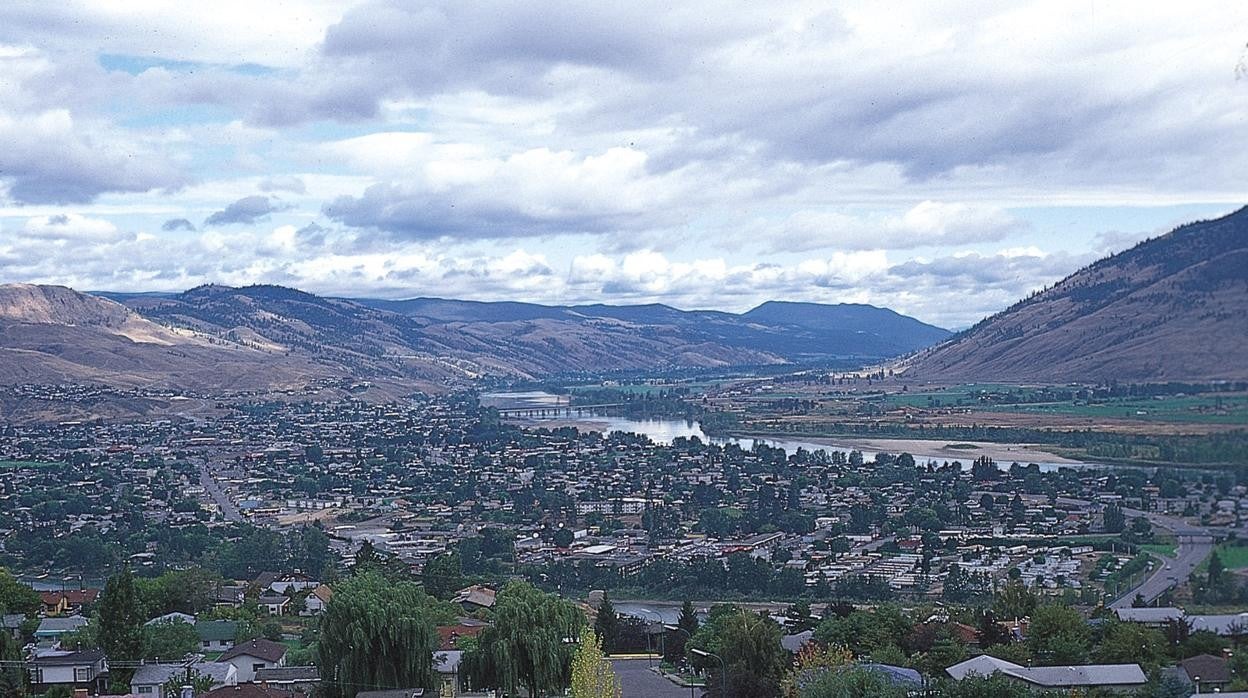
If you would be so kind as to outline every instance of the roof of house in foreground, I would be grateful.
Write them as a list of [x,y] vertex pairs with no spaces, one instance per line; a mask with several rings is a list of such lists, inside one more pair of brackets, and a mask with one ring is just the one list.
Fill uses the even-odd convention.
[[1147,682],[1147,678],[1139,664],[1114,664],[1030,667],[1025,667],[987,655],[980,655],[947,668],[946,672],[957,681],[972,675],[989,676],[997,672],[1041,687],[1110,686],[1143,684]]

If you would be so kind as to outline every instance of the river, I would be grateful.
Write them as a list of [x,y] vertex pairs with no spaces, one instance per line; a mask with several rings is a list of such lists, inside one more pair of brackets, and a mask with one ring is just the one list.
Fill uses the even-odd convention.
[[956,449],[946,441],[891,439],[827,439],[809,440],[786,438],[765,438],[708,436],[697,421],[666,418],[638,419],[607,414],[567,412],[569,398],[539,391],[486,393],[480,397],[483,405],[508,410],[534,410],[533,414],[524,416],[520,421],[525,424],[539,424],[543,422],[574,426],[587,431],[642,433],[656,443],[669,444],[677,437],[697,437],[702,441],[722,445],[733,443],[748,451],[760,443],[792,453],[799,449],[849,452],[858,449],[869,462],[880,452],[896,453],[909,452],[917,461],[960,462],[967,468],[978,455],[988,455],[996,460],[999,467],[1006,469],[1014,462],[1038,465],[1041,471],[1050,472],[1065,467],[1108,467],[1103,465],[1066,459],[1041,452],[1026,444],[973,443],[969,449]]

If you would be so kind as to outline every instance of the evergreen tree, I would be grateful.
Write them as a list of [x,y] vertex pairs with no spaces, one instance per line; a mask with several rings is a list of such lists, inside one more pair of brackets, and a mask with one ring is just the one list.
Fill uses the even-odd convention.
[[599,639],[603,651],[609,654],[615,651],[619,637],[619,618],[609,598],[604,594],[601,606],[598,609],[594,626],[594,631]]
[[691,635],[697,631],[699,626],[699,621],[693,605],[690,600],[685,600],[682,605],[681,611],[676,625]]
[[1225,566],[1216,550],[1211,556],[1209,561],[1207,574],[1208,584],[1209,587],[1215,587],[1221,579],[1225,570]]
[[429,561],[422,571],[422,581],[427,593],[439,599],[447,599],[464,586],[460,556],[458,552],[452,552],[435,557]]
[[581,631],[581,641],[571,665],[571,698],[620,698],[622,694],[620,680],[614,673],[609,662],[605,658],[600,640],[596,634],[586,628]]
[[99,645],[111,662],[137,661],[142,657],[144,618],[141,611],[133,577],[127,566],[121,573],[109,579],[100,597],[98,617],[99,622],[98,639]]

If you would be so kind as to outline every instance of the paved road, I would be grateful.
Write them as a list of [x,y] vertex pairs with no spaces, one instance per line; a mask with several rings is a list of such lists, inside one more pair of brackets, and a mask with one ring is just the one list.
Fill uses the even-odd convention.
[[679,686],[650,670],[651,661],[644,659],[630,659],[611,659],[612,668],[621,681],[622,695],[626,698],[688,698],[700,695],[700,689],[695,688],[692,695],[689,688]]
[[230,522],[240,522],[244,520],[239,510],[232,502],[213,477],[206,462],[201,462],[199,466],[200,472],[200,483],[216,503],[225,519]]
[[1129,608],[1138,594],[1150,603],[1171,588],[1186,581],[1197,567],[1214,549],[1214,536],[1209,529],[1189,524],[1179,519],[1161,514],[1129,509],[1123,509],[1128,520],[1144,515],[1154,526],[1169,530],[1175,535],[1178,542],[1175,559],[1154,555],[1161,563],[1153,574],[1111,604],[1111,608]]

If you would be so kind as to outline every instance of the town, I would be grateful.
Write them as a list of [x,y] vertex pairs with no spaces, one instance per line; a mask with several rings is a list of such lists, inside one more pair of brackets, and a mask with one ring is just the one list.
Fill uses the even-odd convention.
[[[611,654],[655,653],[671,688],[723,680],[683,647],[731,607],[775,624],[777,652],[839,647],[899,672],[889,680],[905,690],[994,672],[1029,688],[1139,688],[1167,680],[1219,689],[1244,681],[1232,654],[1248,628],[1234,608],[1247,602],[1248,484],[1241,469],[1042,468],[1032,464],[917,460],[908,454],[784,450],[759,444],[750,450],[681,437],[663,444],[635,434],[515,426],[467,392],[380,405],[354,401],[221,399],[215,415],[186,419],[6,425],[0,435],[0,532],[2,564],[43,595],[21,609],[0,595],[11,639],[27,647],[15,659],[36,691],[63,685],[108,694],[104,663],[132,671],[129,694],[176,693],[191,666],[217,686],[255,683],[301,691],[316,689],[323,629],[317,622],[338,588],[369,568],[418,585],[438,602],[437,685],[452,695],[470,695],[492,681],[473,667],[471,643],[491,622],[495,600],[514,584],[572,602],[586,619],[616,618],[601,639]],[[1102,651],[1051,652],[1058,663],[1119,668],[1081,671],[1079,683],[1054,684],[1026,665],[1046,652],[1036,630],[1049,606],[1075,609],[1088,622],[1131,623],[1163,640],[1145,666],[1133,655],[1089,665]],[[178,641],[154,636],[150,657],[106,657],[85,635],[105,581],[125,572],[153,597],[146,624],[183,624]],[[907,619],[891,639],[858,634],[853,624],[885,611]],[[162,597],[149,589],[162,583],[178,588]],[[1183,673],[1190,656],[1202,667]],[[640,660],[618,659],[623,670]]]

